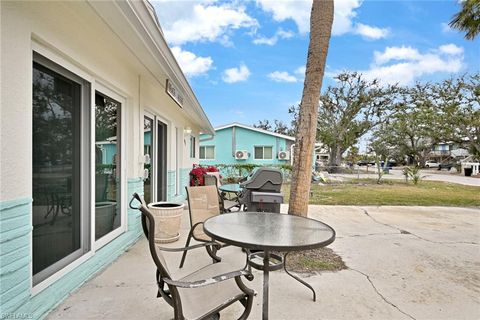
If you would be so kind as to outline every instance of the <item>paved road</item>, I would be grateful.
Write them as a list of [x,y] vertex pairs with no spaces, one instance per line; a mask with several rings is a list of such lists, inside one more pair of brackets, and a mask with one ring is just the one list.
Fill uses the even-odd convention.
[[[326,222],[337,231],[337,240],[329,246],[344,259],[348,269],[337,272],[324,272],[311,275],[302,275],[316,290],[318,295],[317,302],[313,302],[310,291],[280,270],[270,273],[270,317],[277,320],[296,319],[316,320],[326,319],[480,319],[480,313],[480,250],[480,208],[409,207],[310,206],[309,216]],[[142,239],[103,272],[85,284],[49,315],[47,319],[173,319],[173,310],[164,300],[156,298],[155,269],[149,254],[147,241]],[[256,320],[261,318],[262,274],[254,269],[255,280],[244,283],[257,291],[250,319]],[[227,247],[218,252],[223,259],[240,268],[244,265],[244,256],[239,248]],[[193,266],[212,262],[204,250],[194,250],[188,255],[184,272],[189,272]],[[243,309],[237,302],[221,313],[222,319],[237,319]],[[188,228],[188,218],[185,214],[182,224],[182,238],[172,246],[183,246]],[[180,256],[167,256],[171,272],[176,272]],[[283,204],[282,213],[287,210]]]
[[[425,180],[436,181],[441,181],[460,184],[464,185],[475,186],[480,186],[480,178],[470,177],[463,176],[458,174],[448,173],[444,171],[439,171],[435,169],[428,170],[421,170],[421,176],[423,176]],[[330,174],[331,177],[338,178],[357,178],[358,176],[361,178],[372,178],[376,179],[377,175],[373,173],[360,173],[360,175],[354,174]],[[402,170],[396,169],[390,171],[390,174],[384,175],[383,178],[386,179],[404,179],[402,172]],[[370,172],[373,172],[373,167]]]

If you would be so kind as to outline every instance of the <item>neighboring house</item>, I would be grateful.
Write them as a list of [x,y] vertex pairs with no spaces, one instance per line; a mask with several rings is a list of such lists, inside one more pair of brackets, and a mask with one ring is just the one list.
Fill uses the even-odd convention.
[[434,159],[439,161],[456,160],[461,160],[468,157],[470,155],[468,151],[460,146],[458,143],[448,142],[442,142],[444,143],[433,144],[432,149],[428,155],[430,159]]
[[198,163],[198,132],[213,133],[213,129],[184,75],[167,45],[152,7],[147,1],[31,1],[1,1],[1,63],[0,250],[0,301],[2,318],[42,318],[73,291],[115,259],[137,240],[141,233],[140,213],[127,207],[134,191],[144,195],[148,202],[166,200],[180,201],[185,199],[184,188],[188,183],[188,173],[193,163]]
[[[240,164],[273,165],[291,164],[293,160],[292,155],[295,138],[290,136],[280,134],[238,123],[233,123],[215,128],[215,135],[200,135],[200,164],[204,165],[227,164],[225,165]],[[322,153],[317,155],[319,160],[325,155]],[[323,152],[317,144],[316,151]]]
[[290,164],[292,147],[294,143],[295,139],[289,136],[272,132],[238,123],[233,123],[215,128],[215,136],[200,135],[200,164],[204,165],[223,164],[242,164],[271,165]]

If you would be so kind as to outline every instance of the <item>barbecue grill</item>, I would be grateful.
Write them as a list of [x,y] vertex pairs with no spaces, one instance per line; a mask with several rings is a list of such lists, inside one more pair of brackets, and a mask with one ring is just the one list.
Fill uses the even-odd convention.
[[281,192],[281,188],[283,180],[282,172],[280,170],[272,168],[259,168],[249,176],[246,181],[240,184],[243,189],[242,193],[239,196],[240,203],[245,205],[248,212],[271,212],[280,213],[280,205],[283,201],[283,195]]

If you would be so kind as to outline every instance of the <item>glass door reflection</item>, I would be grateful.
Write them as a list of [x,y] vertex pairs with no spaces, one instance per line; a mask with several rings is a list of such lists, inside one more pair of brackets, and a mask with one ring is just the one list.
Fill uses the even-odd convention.
[[120,175],[121,171],[120,164],[121,147],[120,132],[120,119],[121,103],[97,91],[95,94],[95,241],[119,227],[121,223],[120,193]]
[[153,118],[144,115],[144,155],[148,157],[148,161],[144,161],[144,170],[148,170],[148,175],[144,176],[144,199],[147,204],[153,202],[152,195],[153,197],[153,185],[152,181],[153,173],[153,141],[154,135],[153,137],[154,122]]

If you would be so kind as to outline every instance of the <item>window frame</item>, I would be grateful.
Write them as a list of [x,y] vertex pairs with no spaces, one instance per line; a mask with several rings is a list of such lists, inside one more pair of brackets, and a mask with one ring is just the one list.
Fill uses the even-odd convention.
[[[126,205],[127,201],[126,196],[127,192],[126,187],[126,165],[125,161],[126,155],[126,148],[125,141],[126,135],[125,130],[126,107],[127,99],[121,95],[101,83],[102,82],[95,81],[93,90],[92,91],[93,97],[95,97],[96,92],[115,100],[121,104],[120,111],[120,121],[118,125],[120,126],[120,160],[118,164],[120,167],[120,176],[119,189],[120,195],[119,199],[120,213],[120,226],[103,236],[97,240],[95,240],[95,216],[92,216],[91,229],[91,236],[94,246],[93,245],[94,250],[97,250],[109,243],[122,234],[127,231],[127,210]],[[92,183],[91,206],[92,206],[91,211],[95,215],[95,156],[94,152],[95,144],[95,102],[93,99],[91,113],[92,113],[90,126],[92,131],[92,150],[91,165],[93,169],[91,179]],[[117,141],[117,146],[119,145]]]
[[[273,145],[254,145],[253,150],[253,156],[254,160],[273,160],[274,158],[273,149]],[[265,158],[265,148],[271,148],[272,151],[271,152],[272,157],[270,158]],[[262,148],[262,158],[256,158],[256,154],[255,152],[256,148]]]
[[[33,269],[33,258],[30,263],[30,285],[32,296],[37,294],[45,289],[53,283],[67,274],[94,255],[94,248],[91,239],[91,221],[93,220],[91,214],[92,192],[89,192],[92,186],[91,175],[93,171],[91,165],[92,151],[91,144],[92,140],[91,131],[88,127],[92,116],[91,112],[93,84],[94,79],[59,56],[52,53],[36,43],[32,41],[31,62],[31,71],[30,83],[33,83],[33,64],[34,62],[65,77],[81,84],[81,93],[80,132],[80,170],[81,174],[80,185],[80,217],[81,233],[80,248],[38,273],[36,278],[41,278],[41,280],[34,280]],[[30,256],[33,257],[33,232],[30,238]],[[33,204],[31,204],[30,209],[33,213]],[[33,109],[33,97],[30,103]],[[46,276],[41,274],[43,272],[50,274]],[[80,255],[74,253],[81,251]],[[33,181],[33,173],[30,180]],[[33,188],[30,193],[33,195]],[[33,138],[33,131],[31,135]]]
[[196,157],[196,137],[194,135],[190,135],[190,157],[191,159],[195,159]]
[[[206,145],[204,146],[199,146],[199,160],[215,160],[216,158],[216,150],[215,145]],[[211,158],[207,158],[206,156],[207,154],[206,149],[208,148],[213,148],[213,157]],[[205,157],[203,159],[201,156],[201,149],[204,148],[204,153]]]

